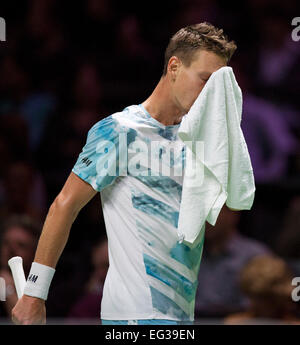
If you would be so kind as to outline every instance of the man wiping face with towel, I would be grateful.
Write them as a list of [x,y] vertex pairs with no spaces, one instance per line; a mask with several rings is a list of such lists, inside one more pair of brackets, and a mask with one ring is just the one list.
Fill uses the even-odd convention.
[[[243,209],[249,205],[251,191],[246,185],[250,180],[248,172],[248,158],[239,128],[241,104],[231,70],[226,67],[236,47],[219,29],[208,23],[200,23],[183,28],[172,37],[166,50],[163,75],[150,97],[142,103],[130,106],[97,122],[89,131],[86,143],[62,190],[56,198],[46,219],[35,257],[31,274],[49,277],[36,288],[32,282],[28,282],[23,295],[13,310],[13,321],[21,323],[45,322],[45,301],[51,280],[47,272],[55,267],[69,235],[71,225],[82,207],[100,192],[108,240],[109,254],[109,267],[104,286],[101,307],[102,324],[174,324],[193,321],[197,280],[204,240],[203,224],[207,221],[214,222],[226,199],[229,207]],[[121,167],[126,150],[121,149],[121,133],[126,136],[128,157],[138,142],[147,145],[157,142],[166,148],[171,147],[182,153],[182,157],[171,159],[160,150],[156,157],[159,166],[180,166],[189,147],[182,139],[204,141],[204,158],[195,156],[203,168],[205,183],[195,187],[185,183],[184,174],[171,176],[157,174],[156,165],[150,164],[146,152],[139,152],[139,162],[146,174],[135,175],[129,160],[126,175]],[[208,105],[201,95],[207,93],[212,112],[210,122]],[[236,177],[238,189],[234,187],[232,177]],[[238,164],[242,164],[242,175],[237,170]],[[197,121],[197,111],[202,108],[200,116]],[[227,118],[226,109],[233,110]],[[222,126],[216,126],[216,122],[223,121]],[[189,203],[193,212],[187,213]],[[213,76],[220,71],[221,77]],[[236,148],[241,143],[242,149]],[[44,292],[42,297],[38,291]]]

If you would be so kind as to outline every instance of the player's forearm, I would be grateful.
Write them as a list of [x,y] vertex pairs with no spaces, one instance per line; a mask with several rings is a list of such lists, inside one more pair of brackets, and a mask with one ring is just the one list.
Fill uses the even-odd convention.
[[55,268],[61,254],[67,242],[69,235],[71,227],[78,214],[79,210],[75,210],[71,205],[65,202],[60,201],[56,199],[51,206],[48,212],[39,241],[36,252],[34,261],[44,265],[49,266]]

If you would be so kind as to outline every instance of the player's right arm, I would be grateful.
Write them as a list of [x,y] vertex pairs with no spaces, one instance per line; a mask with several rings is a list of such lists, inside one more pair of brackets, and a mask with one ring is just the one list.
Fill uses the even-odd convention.
[[[119,156],[115,154],[119,141],[119,125],[112,115],[100,120],[89,130],[86,143],[78,157],[77,161],[73,169],[61,191],[52,204],[47,214],[36,252],[34,261],[45,266],[55,267],[68,239],[70,229],[79,212],[95,195],[99,191],[113,183],[118,175],[118,166]],[[17,303],[12,312],[12,318],[14,322],[22,324],[45,323],[46,319],[45,303],[43,299],[24,295]]]
[[[50,207],[44,223],[42,231],[37,248],[34,261],[41,264],[55,268],[68,239],[71,227],[79,212],[95,195],[98,192],[92,188],[90,184],[78,177],[75,173],[71,172],[62,189],[53,202]],[[23,295],[12,311],[12,318],[15,323],[22,324],[28,324],[45,323],[46,319],[45,301],[39,298]]]

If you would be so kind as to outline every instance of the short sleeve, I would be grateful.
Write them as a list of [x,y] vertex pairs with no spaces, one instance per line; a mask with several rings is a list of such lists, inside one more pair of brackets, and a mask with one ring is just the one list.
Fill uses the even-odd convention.
[[118,157],[119,147],[119,139],[120,129],[117,121],[111,115],[96,123],[90,130],[89,130],[86,143],[78,157],[78,158],[72,170],[77,176],[91,185],[96,191],[100,191],[106,187],[112,184],[119,175]]

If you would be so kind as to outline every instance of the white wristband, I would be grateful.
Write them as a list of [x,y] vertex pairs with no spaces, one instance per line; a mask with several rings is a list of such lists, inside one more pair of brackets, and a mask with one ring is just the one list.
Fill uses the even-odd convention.
[[24,290],[24,294],[30,296],[40,298],[44,300],[47,300],[49,288],[53,277],[55,272],[55,269],[51,267],[34,262],[33,261],[31,268],[26,284]]

